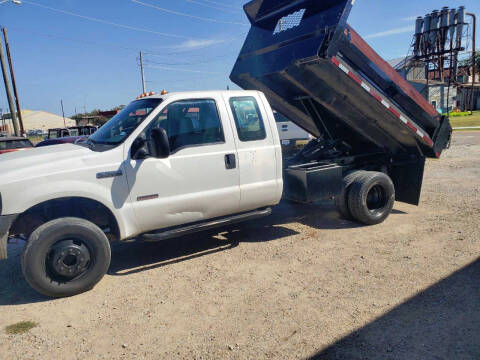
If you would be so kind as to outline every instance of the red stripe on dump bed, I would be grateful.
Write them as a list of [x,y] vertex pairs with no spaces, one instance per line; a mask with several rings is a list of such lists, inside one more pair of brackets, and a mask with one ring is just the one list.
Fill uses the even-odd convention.
[[349,67],[344,64],[338,59],[336,57],[332,57],[331,60],[335,65],[352,79],[359,85],[393,114],[397,118],[403,122],[415,135],[423,140],[428,146],[433,147],[434,143],[433,142],[423,129],[419,128],[415,123],[406,116],[396,109],[389,101],[385,99],[374,90],[373,86],[366,81],[362,79],[352,71]]
[[406,124],[410,129],[416,133],[417,132],[417,128],[410,122],[406,122],[408,123]]
[[375,65],[391,79],[421,108],[428,114],[436,120],[440,122],[440,117],[438,113],[432,105],[409,83],[399,74],[384,60],[363,40],[357,32],[350,27],[349,26],[351,41],[351,43],[359,50]]
[[377,101],[381,102],[382,100],[380,96],[375,93],[375,90],[374,92],[372,88],[370,91],[370,93]]
[[430,147],[433,147],[434,144],[432,140],[426,136],[423,137],[424,141],[428,143]]
[[362,84],[362,81],[358,78],[350,71],[348,74],[352,79],[360,85]]
[[398,118],[400,118],[400,113],[397,112],[394,108],[390,107],[389,110]]

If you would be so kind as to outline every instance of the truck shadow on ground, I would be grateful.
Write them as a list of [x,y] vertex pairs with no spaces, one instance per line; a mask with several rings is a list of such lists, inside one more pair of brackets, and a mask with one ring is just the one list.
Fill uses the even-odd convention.
[[477,260],[423,291],[367,325],[351,333],[327,348],[322,350],[310,358],[310,360],[370,359],[422,359],[426,360],[455,359],[480,359],[480,259]]
[[51,300],[51,299],[39,294],[31,288],[25,280],[22,273],[21,266],[21,254],[25,244],[25,242],[19,240],[17,244],[8,244],[8,259],[0,262],[0,306],[7,305],[16,305],[33,303],[47,301]]
[[236,247],[241,243],[248,243],[277,241],[300,233],[285,226],[291,223],[299,223],[317,229],[336,229],[355,228],[361,226],[353,222],[340,219],[331,204],[315,205],[302,205],[285,202],[273,210],[272,215],[264,218],[179,238],[166,240],[156,243],[149,243],[135,242],[127,244],[113,244],[112,262],[108,274],[118,276],[123,276],[166,266],[223,251],[228,251]]
[[[241,243],[249,243],[275,241],[299,234],[287,226],[292,223],[304,225],[316,229],[341,229],[356,228],[362,226],[350,221],[340,219],[332,204],[308,205],[283,202],[279,206],[275,207],[271,216],[248,222],[235,225],[227,230],[222,228],[181,238],[168,240],[158,243],[126,243],[112,245],[112,261],[108,274],[116,276],[123,276],[169,265],[233,249]],[[0,306],[25,304],[52,300],[35,292],[26,282],[23,277],[20,264],[21,253],[25,244],[20,240],[18,244],[10,244],[8,248],[10,258],[0,263]]]

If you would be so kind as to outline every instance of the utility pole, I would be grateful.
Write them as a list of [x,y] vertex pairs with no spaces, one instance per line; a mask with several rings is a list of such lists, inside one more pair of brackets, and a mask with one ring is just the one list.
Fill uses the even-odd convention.
[[475,100],[474,94],[475,90],[476,64],[476,18],[475,14],[471,13],[466,13],[466,15],[471,16],[473,21],[473,26],[472,47],[472,74],[471,105],[471,110],[472,112],[475,108],[474,100]]
[[64,123],[64,127],[67,128],[66,123],[65,117],[64,113],[63,100],[61,100],[61,106],[63,119]]
[[0,132],[0,137],[4,135],[2,134],[6,131],[5,124],[5,120],[3,118],[3,110],[4,109],[0,108],[0,117],[1,123],[0,127],[1,125]]
[[142,85],[143,93],[146,93],[145,78],[144,72],[143,59],[143,55],[141,51],[140,52],[140,61],[141,73]]
[[0,60],[5,87],[5,89],[9,105],[11,117],[14,129],[15,136],[21,136],[20,131],[20,127],[17,120],[15,108],[12,97],[12,91],[9,79],[3,46],[3,44],[0,37]]
[[21,135],[24,135],[25,133],[23,121],[18,93],[16,83],[11,54],[10,49],[7,32],[7,30],[4,26],[3,31],[3,32],[8,61],[9,63],[11,79],[12,82],[14,95],[16,104],[19,123],[20,127]]

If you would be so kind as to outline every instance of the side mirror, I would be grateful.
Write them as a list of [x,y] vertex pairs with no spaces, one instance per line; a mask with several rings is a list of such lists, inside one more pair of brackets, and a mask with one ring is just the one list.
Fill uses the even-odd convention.
[[154,154],[150,154],[154,157],[162,159],[170,157],[170,148],[168,136],[166,130],[162,128],[154,128],[151,133],[151,138],[153,150]]
[[132,159],[137,160],[142,160],[146,158],[147,158],[147,153],[145,149],[146,142],[143,138],[139,137],[133,142],[131,149],[131,153]]

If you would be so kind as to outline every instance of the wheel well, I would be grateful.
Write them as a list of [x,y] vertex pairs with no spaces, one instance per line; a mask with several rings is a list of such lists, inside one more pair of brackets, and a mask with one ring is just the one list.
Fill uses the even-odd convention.
[[86,198],[76,197],[65,197],[44,202],[36,205],[26,211],[19,216],[14,223],[10,231],[10,235],[14,235],[21,236],[27,239],[33,231],[43,224],[49,221],[64,217],[78,217],[90,221],[102,229],[106,233],[109,240],[119,240],[120,234],[118,223],[112,212],[104,205],[98,201]]

